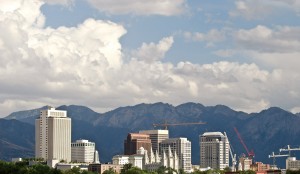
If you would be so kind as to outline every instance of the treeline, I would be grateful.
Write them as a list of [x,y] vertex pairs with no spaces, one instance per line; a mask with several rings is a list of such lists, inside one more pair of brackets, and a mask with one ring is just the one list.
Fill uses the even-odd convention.
[[72,169],[64,171],[58,170],[60,169],[51,168],[48,166],[44,164],[38,164],[30,166],[29,165],[28,161],[18,162],[15,163],[9,162],[0,161],[0,174],[95,174],[95,173],[87,171],[81,171],[80,168],[74,167]]
[[[29,166],[29,165],[28,161],[17,162],[15,163],[10,162],[0,161],[0,174],[97,174],[89,171],[81,170],[77,167],[74,167],[71,169],[64,171],[58,169],[52,168],[44,164],[38,164]],[[181,168],[179,171],[173,170],[175,169],[165,167],[163,166],[158,169],[155,171],[151,171],[143,170],[139,168],[131,166],[133,165],[131,164],[125,164],[122,170],[121,169],[121,174],[186,174]],[[223,170],[212,170],[202,171],[196,170],[190,174],[223,174],[230,171],[228,167]],[[117,174],[113,169],[110,169],[105,171],[104,172],[103,174]],[[237,173],[242,174],[256,174],[254,173],[256,172],[248,170],[250,171],[240,171]],[[300,174],[300,170],[296,171],[292,171],[288,170],[287,169],[286,174]]]

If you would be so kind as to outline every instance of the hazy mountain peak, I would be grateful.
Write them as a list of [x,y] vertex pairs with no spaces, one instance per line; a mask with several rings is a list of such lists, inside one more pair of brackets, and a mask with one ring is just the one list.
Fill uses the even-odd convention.
[[20,111],[14,112],[9,115],[6,117],[4,118],[7,119],[24,119],[29,117],[33,117],[39,115],[41,110],[45,109],[49,106],[43,106],[43,107],[35,109]]
[[278,115],[279,114],[287,113],[292,114],[291,112],[281,109],[283,108],[277,107],[271,107],[269,108],[264,110],[259,113],[261,114],[274,115],[274,114]]

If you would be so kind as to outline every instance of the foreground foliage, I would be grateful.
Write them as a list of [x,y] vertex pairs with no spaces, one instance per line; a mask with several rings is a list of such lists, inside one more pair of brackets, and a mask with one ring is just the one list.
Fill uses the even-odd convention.
[[95,174],[92,172],[84,171],[80,171],[80,169],[75,167],[69,170],[63,171],[56,169],[50,168],[49,166],[42,164],[38,164],[30,166],[27,164],[29,164],[28,161],[18,162],[15,163],[0,161],[0,174]]

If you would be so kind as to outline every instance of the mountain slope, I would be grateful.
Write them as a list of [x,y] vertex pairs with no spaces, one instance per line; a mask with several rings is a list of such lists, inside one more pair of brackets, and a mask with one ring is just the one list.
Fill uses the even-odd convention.
[[0,119],[0,156],[2,160],[11,160],[11,158],[16,157],[32,157],[34,154],[34,146],[35,142],[34,137],[34,127],[35,126],[15,120],[10,120]]
[[[106,162],[110,161],[112,156],[116,154],[122,154],[123,150],[123,141],[126,137],[127,133],[148,129],[153,129],[153,123],[163,123],[166,121],[169,123],[204,122],[208,124],[202,125],[176,126],[169,126],[170,137],[187,137],[192,143],[192,160],[193,164],[199,164],[199,136],[205,132],[210,131],[218,131],[222,132],[226,131],[233,148],[238,156],[242,153],[246,153],[237,136],[233,129],[236,126],[249,149],[253,149],[256,154],[255,161],[262,161],[266,163],[272,163],[268,156],[272,151],[278,152],[278,149],[287,145],[299,145],[300,141],[297,137],[300,133],[300,128],[298,125],[300,122],[300,117],[296,115],[279,108],[273,107],[258,113],[249,114],[235,111],[228,107],[223,105],[211,106],[206,106],[196,103],[186,103],[175,107],[169,104],[163,103],[155,103],[153,104],[141,104],[133,106],[121,107],[106,113],[99,114],[84,106],[62,106],[57,109],[63,109],[68,111],[68,116],[72,118],[72,141],[82,138],[96,142],[97,149],[100,151],[100,157],[101,161]],[[13,117],[24,121],[24,116],[16,117]],[[34,121],[33,117],[25,117]]]

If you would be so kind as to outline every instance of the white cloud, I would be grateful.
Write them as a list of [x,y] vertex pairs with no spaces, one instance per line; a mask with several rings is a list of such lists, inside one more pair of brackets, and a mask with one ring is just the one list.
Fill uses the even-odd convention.
[[73,4],[74,2],[74,0],[42,0],[45,2],[52,5],[57,4],[68,6]]
[[222,50],[218,50],[214,52],[214,54],[220,57],[227,57],[225,58],[232,57],[234,54],[235,56],[236,51],[232,49],[220,49]]
[[236,0],[235,3],[236,9],[232,11],[229,12],[229,15],[235,17],[243,16],[244,17],[247,19],[261,19],[272,13],[273,8],[270,6],[270,2],[268,2],[257,0]]
[[124,14],[145,15],[159,15],[168,16],[179,15],[185,12],[186,6],[186,0],[150,0],[152,1],[144,0],[120,0],[116,1],[98,0],[88,0],[89,3],[100,11],[105,12],[109,14]]
[[235,9],[229,12],[229,15],[233,17],[239,17],[241,16],[249,20],[256,19],[263,19],[272,14],[278,13],[282,13],[282,9],[286,9],[288,11],[292,10],[293,11],[297,14],[299,14],[300,10],[300,1],[298,0],[270,0],[266,1],[256,0],[238,0],[236,1],[235,2]]
[[[80,104],[101,110],[145,102],[155,102],[159,101],[179,104],[187,101],[198,102],[208,105],[223,104],[246,111],[258,111],[272,105],[283,106],[288,109],[298,107],[294,104],[299,102],[299,96],[297,92],[300,87],[298,80],[300,76],[299,70],[293,69],[288,69],[278,66],[270,70],[264,70],[254,63],[250,64],[223,61],[204,65],[187,62],[181,62],[176,65],[160,61],[171,47],[174,41],[172,36],[163,38],[157,43],[143,43],[134,53],[134,57],[127,62],[123,61],[122,52],[122,47],[119,40],[127,32],[122,26],[113,22],[88,19],[76,27],[45,28],[42,21],[44,17],[40,10],[42,3],[32,0],[19,0],[7,5],[0,4],[0,83],[0,110],[2,116],[17,110],[35,108],[48,104],[56,106],[63,104]],[[280,40],[287,41],[297,40],[297,28],[280,27],[274,31],[266,27],[261,26],[251,30],[242,30],[237,33],[236,40],[242,44],[242,49],[246,49],[247,42],[267,44],[259,40],[275,41]],[[262,54],[258,51],[251,54],[259,60]],[[256,50],[253,46],[251,51]],[[264,54],[272,54],[268,52]]]
[[90,90],[95,90],[96,86],[98,91],[105,87],[104,83],[106,80],[104,76],[105,72],[111,69],[118,69],[122,65],[120,37],[125,34],[126,30],[120,25],[107,21],[97,21],[93,19],[88,19],[77,27],[70,28],[60,27],[56,29],[50,28],[44,28],[38,20],[44,16],[39,9],[43,3],[32,0],[25,0],[21,1],[9,3],[0,6],[0,46],[1,54],[0,77],[1,81],[0,94],[0,103],[4,106],[19,106],[19,104],[12,105],[12,102],[21,103],[30,97],[34,102],[39,101],[46,96],[51,98],[51,101],[68,102],[81,102],[94,95],[90,94]]
[[218,42],[223,41],[225,38],[225,33],[226,32],[215,29],[212,29],[206,33],[195,32],[193,33],[189,32],[185,32],[184,35],[184,36],[187,40],[198,41],[203,41]]
[[258,26],[252,29],[247,30],[243,29],[240,30],[235,33],[235,38],[237,42],[238,45],[246,49],[255,50],[255,51],[271,53],[270,52],[284,53],[288,53],[299,52],[300,44],[300,37],[298,33],[300,32],[300,27],[288,27],[290,26],[278,27],[273,30],[265,26],[258,25]]
[[214,43],[225,41],[226,37],[225,31],[222,30],[212,29],[207,32],[208,33],[192,32],[184,32],[183,35],[186,40],[190,41],[203,42],[205,41],[207,44],[207,46],[214,46]]
[[291,112],[297,114],[295,113],[300,113],[300,106],[296,107],[295,107],[291,109]]
[[165,54],[171,47],[173,43],[174,42],[173,37],[167,37],[162,39],[161,39],[158,44],[156,44],[152,42],[148,44],[147,43],[143,43],[142,46],[135,51],[133,51],[133,56],[141,60],[148,62],[158,61],[164,58]]

